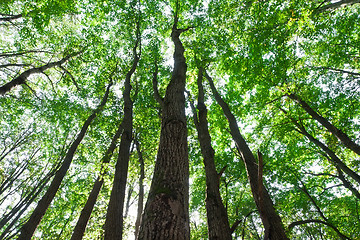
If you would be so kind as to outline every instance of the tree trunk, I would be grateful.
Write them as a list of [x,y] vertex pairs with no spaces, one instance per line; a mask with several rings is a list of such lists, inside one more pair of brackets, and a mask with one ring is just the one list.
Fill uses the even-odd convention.
[[145,240],[161,239],[184,240],[190,239],[189,215],[188,211],[189,201],[189,167],[187,137],[187,129],[185,111],[185,99],[184,95],[187,67],[184,55],[184,48],[179,38],[181,33],[186,30],[177,28],[177,14],[175,14],[174,24],[172,29],[171,38],[175,45],[174,60],[174,67],[170,83],[167,88],[162,110],[162,117],[160,141],[152,182],[148,198],[144,212],[138,239]]
[[117,162],[115,168],[115,174],[109,204],[108,206],[106,219],[104,227],[105,231],[104,240],[118,240],[122,239],[123,227],[123,214],[124,202],[127,178],[128,168],[130,153],[130,146],[132,141],[133,119],[133,103],[131,99],[131,76],[135,71],[139,60],[139,56],[137,52],[138,45],[140,44],[140,36],[138,31],[137,33],[137,39],[133,51],[133,63],[131,68],[127,74],[125,79],[123,96],[124,102],[124,115],[122,123],[123,131],[119,148],[119,152]]
[[291,99],[292,99],[300,105],[306,112],[312,116],[312,118],[319,122],[319,123],[327,129],[345,145],[345,146],[353,151],[359,155],[360,155],[360,145],[356,144],[348,135],[340,130],[330,123],[327,119],[323,117],[315,111],[304,101],[298,96],[295,94],[288,94],[287,96]]
[[116,147],[116,143],[121,134],[122,130],[122,125],[120,124],[117,131],[113,137],[110,145],[107,151],[102,159],[102,165],[99,176],[96,180],[90,193],[86,203],[82,210],[79,218],[75,227],[72,235],[71,240],[80,240],[83,238],[86,227],[89,220],[98,196],[103,184],[104,180],[103,178],[105,173],[103,169],[104,165],[109,163],[112,156],[113,152]]
[[191,104],[193,109],[195,126],[196,126],[205,168],[206,178],[206,200],[205,198],[207,215],[208,235],[209,240],[232,240],[231,231],[226,210],[222,202],[222,201],[219,189],[219,184],[220,174],[217,173],[214,158],[215,152],[211,145],[211,137],[208,129],[207,110],[204,100],[204,91],[202,83],[203,74],[203,70],[200,67],[198,77],[198,105],[197,107],[199,111],[198,118],[195,107]]
[[3,95],[11,90],[12,88],[22,84],[25,84],[28,77],[33,74],[37,73],[41,73],[50,68],[56,67],[60,66],[71,58],[79,54],[81,52],[76,52],[71,54],[70,54],[65,57],[62,59],[56,62],[51,62],[47,64],[40,67],[34,68],[29,69],[25,71],[11,81],[0,87],[0,95]]
[[254,156],[248,146],[245,140],[242,136],[238,128],[237,122],[228,105],[221,97],[217,91],[210,76],[205,72],[205,75],[208,80],[214,96],[216,100],[223,110],[224,113],[228,120],[231,135],[244,162],[247,172],[248,177],[250,184],[251,190],[258,210],[264,226],[265,230],[265,235],[264,239],[279,240],[288,239],[285,233],[282,223],[281,219],[275,210],[271,199],[266,189],[262,184],[262,179],[258,179],[259,170]]
[[80,132],[73,143],[71,145],[60,168],[56,173],[47,191],[38,204],[31,215],[27,222],[23,225],[21,229],[21,233],[18,240],[30,240],[42,218],[46,212],[56,193],[57,192],[66,173],[69,168],[77,148],[84,137],[88,128],[99,112],[102,110],[106,103],[110,89],[111,85],[110,83],[106,90],[106,92],[100,104],[88,118],[85,122]]
[[143,211],[144,191],[144,187],[143,182],[145,177],[144,166],[144,161],[140,147],[139,141],[135,140],[136,147],[138,155],[138,157],[140,165],[139,187],[138,203],[137,216],[135,224],[135,239],[138,237],[141,220],[142,213]]

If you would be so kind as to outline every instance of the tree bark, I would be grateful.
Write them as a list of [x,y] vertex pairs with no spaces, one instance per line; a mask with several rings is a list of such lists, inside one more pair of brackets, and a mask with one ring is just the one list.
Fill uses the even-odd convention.
[[184,95],[187,67],[184,55],[185,50],[179,38],[181,33],[186,30],[177,28],[177,15],[176,13],[171,35],[172,40],[175,46],[174,59],[174,67],[171,79],[166,91],[162,112],[161,132],[158,153],[151,186],[144,212],[138,239],[145,240],[161,239],[186,240],[190,240],[189,211],[189,167],[187,137],[187,128],[185,112],[185,99]]
[[100,173],[93,186],[86,203],[83,208],[72,235],[71,240],[80,240],[83,238],[87,224],[89,220],[94,207],[98,196],[104,182],[103,178],[105,173],[103,167],[109,163],[117,144],[116,145],[117,141],[121,134],[122,130],[122,125],[120,124],[117,131],[113,137],[110,145],[101,161],[102,163]]
[[139,56],[137,52],[137,49],[140,43],[139,25],[137,25],[137,39],[133,51],[133,61],[131,69],[127,73],[125,78],[123,95],[124,103],[124,115],[122,123],[123,131],[121,138],[118,157],[115,169],[115,174],[109,204],[108,206],[106,219],[104,227],[105,231],[104,240],[121,240],[123,231],[123,214],[124,202],[127,178],[130,153],[130,146],[132,141],[133,119],[133,103],[131,99],[131,77],[135,71],[139,60]]
[[[258,179],[258,175],[259,173],[255,158],[247,144],[245,140],[242,136],[240,132],[235,118],[226,102],[220,96],[215,87],[211,77],[205,72],[205,75],[209,83],[212,90],[214,96],[216,100],[223,110],[224,113],[228,120],[231,135],[244,162],[247,171],[247,175],[249,180],[252,193],[263,224],[265,229],[265,239],[277,240],[277,239],[281,240],[288,239],[285,233],[282,223],[281,219],[275,210],[271,199],[265,187],[258,184],[262,184],[262,179]],[[263,191],[259,192],[259,187]]]
[[319,123],[327,129],[345,145],[345,146],[353,151],[359,155],[360,155],[360,145],[356,144],[348,135],[340,130],[330,123],[327,119],[323,117],[315,111],[303,100],[298,96],[295,94],[288,94],[287,96],[291,99],[292,99],[300,105],[306,112],[312,116],[312,118],[319,122]]
[[206,178],[206,200],[205,198],[207,215],[208,233],[208,240],[232,240],[231,231],[226,210],[223,204],[220,193],[219,188],[220,183],[219,182],[220,176],[216,170],[215,161],[215,152],[211,144],[211,137],[208,129],[207,110],[204,100],[204,91],[202,83],[203,75],[203,70],[201,67],[199,70],[197,83],[198,85],[198,103],[197,108],[199,111],[197,116],[196,110],[192,103],[191,103],[193,110],[195,126],[198,132],[198,138],[199,140],[205,168]]
[[29,69],[25,71],[11,81],[7,83],[0,87],[0,95],[3,95],[11,90],[12,88],[22,84],[26,84],[26,81],[29,76],[36,73],[41,73],[50,68],[56,67],[60,66],[71,58],[79,54],[81,52],[75,52],[73,53],[68,55],[62,59],[58,61],[49,63],[40,67],[34,68]]
[[56,194],[60,186],[62,181],[66,174],[69,168],[72,161],[74,155],[78,147],[85,135],[88,128],[97,115],[104,107],[108,98],[110,88],[112,84],[110,84],[107,88],[104,96],[100,104],[88,118],[83,125],[81,130],[75,140],[71,145],[60,168],[56,173],[47,191],[38,204],[31,215],[27,222],[23,225],[21,229],[21,233],[18,240],[30,240],[42,218],[46,212],[49,206]]

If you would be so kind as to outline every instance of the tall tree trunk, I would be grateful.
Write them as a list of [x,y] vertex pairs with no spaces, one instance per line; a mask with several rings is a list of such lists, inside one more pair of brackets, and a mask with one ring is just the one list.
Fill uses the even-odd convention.
[[144,195],[144,186],[143,182],[145,177],[144,166],[144,161],[138,140],[135,140],[136,148],[138,154],[138,158],[140,165],[139,187],[138,203],[137,216],[135,224],[135,238],[137,238],[139,231],[143,209]]
[[275,210],[271,199],[266,189],[262,183],[262,179],[258,179],[259,171],[255,158],[247,144],[245,140],[242,136],[240,132],[235,118],[226,102],[220,96],[215,87],[211,77],[205,72],[205,75],[208,80],[214,96],[216,100],[223,110],[224,113],[228,120],[231,135],[244,162],[247,172],[248,177],[250,184],[251,190],[258,210],[264,226],[265,230],[264,239],[279,240],[288,239],[285,233],[281,219]]
[[41,73],[50,68],[56,67],[60,67],[60,66],[71,58],[81,53],[79,52],[75,52],[66,56],[62,59],[58,61],[54,62],[47,63],[47,64],[40,67],[34,68],[29,69],[25,71],[11,81],[7,83],[0,87],[0,95],[3,95],[11,90],[12,88],[22,84],[25,84],[28,77],[33,74],[37,73]]
[[85,135],[88,128],[97,115],[104,107],[108,98],[110,88],[112,84],[110,84],[107,88],[104,96],[100,104],[88,118],[85,122],[80,132],[73,143],[71,145],[68,151],[60,168],[56,173],[47,191],[38,204],[31,215],[27,222],[23,225],[21,229],[21,233],[18,240],[30,240],[42,218],[46,212],[55,195],[58,190],[65,175],[70,166],[74,155],[78,147]]
[[101,189],[104,182],[104,176],[105,172],[103,168],[105,165],[109,163],[112,156],[114,150],[115,150],[117,141],[121,134],[122,130],[122,125],[120,124],[117,131],[113,137],[110,145],[101,161],[102,165],[101,168],[100,173],[93,186],[86,203],[83,208],[72,235],[71,240],[80,240],[83,238],[86,227],[89,220],[94,207]]
[[184,48],[180,40],[180,34],[186,29],[178,29],[177,24],[178,18],[176,12],[171,37],[175,46],[174,59],[174,67],[169,85],[167,87],[162,110],[162,117],[160,141],[152,182],[148,198],[145,208],[138,238],[142,240],[159,239],[186,240],[190,239],[189,214],[188,210],[189,202],[189,167],[187,137],[187,128],[185,112],[185,99],[184,95],[187,67],[184,55]]
[[232,240],[231,231],[226,210],[222,201],[219,189],[219,180],[221,175],[217,173],[214,158],[215,152],[211,144],[211,137],[208,129],[207,110],[204,100],[204,91],[202,83],[203,75],[203,70],[201,67],[199,70],[197,83],[198,85],[198,103],[197,107],[199,111],[197,116],[196,110],[192,103],[191,103],[193,110],[195,126],[196,126],[205,168],[206,178],[206,200],[205,198],[207,215],[208,235],[209,240]]
[[345,146],[353,151],[359,155],[360,155],[360,145],[356,144],[348,135],[340,130],[330,123],[327,119],[323,117],[315,111],[303,100],[297,95],[295,94],[288,94],[287,96],[291,99],[298,103],[306,112],[312,116],[312,118],[319,122],[319,123],[327,129],[345,145]]
[[139,56],[137,52],[137,49],[140,43],[139,22],[137,22],[137,39],[133,51],[133,61],[132,66],[125,78],[123,95],[124,103],[124,115],[122,123],[123,131],[119,148],[119,152],[117,162],[115,168],[115,174],[109,204],[108,206],[106,219],[104,227],[105,231],[104,240],[118,240],[122,239],[123,227],[123,213],[125,193],[127,178],[128,168],[130,153],[130,146],[132,141],[133,119],[133,103],[131,99],[131,77],[135,71],[139,60]]

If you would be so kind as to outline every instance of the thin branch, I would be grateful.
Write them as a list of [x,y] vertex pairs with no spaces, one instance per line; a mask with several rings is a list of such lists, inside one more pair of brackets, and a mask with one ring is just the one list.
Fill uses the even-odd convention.
[[322,12],[329,11],[339,9],[339,8],[349,6],[358,3],[360,3],[360,0],[342,0],[337,2],[328,4],[324,6],[318,7],[315,11],[315,13],[319,14],[320,13],[324,13]]
[[32,65],[30,64],[17,64],[7,63],[9,64],[0,65],[0,68],[15,67],[24,67]]
[[13,20],[16,20],[23,17],[23,14],[11,15],[0,14],[7,17],[4,17],[0,18],[0,21],[9,21],[9,22]]
[[297,226],[310,223],[318,223],[323,224],[330,227],[331,228],[342,238],[340,239],[352,239],[339,232],[339,230],[333,225],[325,221],[314,219],[310,219],[308,220],[302,220],[291,223],[288,227],[289,232],[290,231],[296,226]]
[[75,79],[71,73],[64,67],[60,65],[59,68],[65,72],[70,78],[77,89],[79,91],[80,91],[80,87],[78,85]]
[[50,68],[57,67],[55,66],[60,66],[71,58],[81,53],[81,51],[79,52],[75,52],[66,56],[62,59],[58,61],[54,62],[50,62],[40,67],[34,68],[29,69],[25,71],[11,81],[0,87],[0,95],[3,95],[8,92],[14,87],[26,83],[26,81],[30,75],[37,73],[41,73]]

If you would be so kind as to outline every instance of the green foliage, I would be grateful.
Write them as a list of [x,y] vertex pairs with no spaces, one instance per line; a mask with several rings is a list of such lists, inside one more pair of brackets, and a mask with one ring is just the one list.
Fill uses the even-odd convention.
[[[134,136],[140,141],[145,164],[145,190],[149,190],[161,129],[161,109],[153,94],[153,74],[158,66],[157,76],[159,93],[163,97],[171,76],[173,48],[170,37],[175,12],[179,16],[178,28],[189,29],[181,35],[188,67],[187,87],[193,100],[198,96],[196,82],[198,67],[204,67],[213,78],[218,89],[236,117],[240,130],[254,153],[259,149],[264,155],[264,184],[268,190],[285,227],[296,221],[313,219],[325,221],[318,209],[326,216],[326,221],[351,239],[357,239],[359,235],[359,200],[340,178],[336,168],[324,155],[323,151],[300,132],[299,126],[327,146],[353,171],[360,172],[359,156],[347,148],[331,133],[286,95],[294,93],[307,102],[309,106],[359,144],[360,126],[359,55],[360,37],[360,8],[358,4],[319,13],[315,12],[323,1],[288,0],[252,1],[229,0],[135,1],[6,0],[0,2],[0,18],[22,14],[19,18],[0,22],[0,87],[9,82],[27,70],[58,61],[71,53],[81,52],[61,65],[29,76],[25,83],[15,87],[0,97],[0,190],[10,181],[14,181],[0,194],[0,216],[5,215],[42,183],[42,179],[61,163],[67,149],[78,133],[83,123],[99,103],[107,85],[113,82],[109,99],[101,114],[94,120],[76,153],[75,158],[61,188],[35,234],[35,239],[69,239],[93,183],[101,168],[101,160],[122,118],[123,106],[122,93],[125,76],[131,66],[136,35],[136,22],[140,22],[141,44],[141,59],[131,81],[132,87],[131,97],[134,103]],[[231,225],[238,220],[242,221],[233,234],[234,239],[254,239],[262,237],[263,229],[249,186],[246,169],[229,134],[227,119],[213,97],[208,84],[204,82],[209,128],[216,157],[217,171],[227,167],[220,180],[220,191]],[[191,111],[189,106],[186,110],[188,122],[188,139],[190,162],[190,214],[192,239],[207,239],[207,231],[205,201],[206,195],[205,173]],[[101,239],[117,154],[116,150],[106,169],[105,182],[86,231],[85,239]],[[310,223],[297,226],[287,233],[291,239],[338,239],[338,235],[330,226],[318,223]],[[0,229],[6,239],[15,235],[49,185],[49,181],[11,227],[11,220]],[[132,203],[137,201],[139,165],[134,147],[130,161],[129,184],[134,190],[130,197]],[[126,237],[132,237],[135,203],[126,224]],[[345,179],[358,191],[358,183],[345,174]]]

